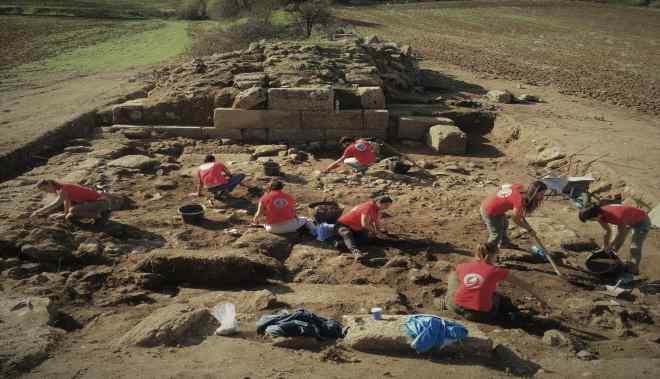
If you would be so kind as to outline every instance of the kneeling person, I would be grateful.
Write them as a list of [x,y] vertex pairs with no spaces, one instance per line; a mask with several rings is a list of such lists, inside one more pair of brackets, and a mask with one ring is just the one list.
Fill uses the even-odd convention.
[[197,190],[196,195],[201,196],[202,189],[206,188],[213,197],[217,199],[223,195],[232,192],[245,178],[245,174],[236,174],[232,175],[225,165],[217,161],[213,155],[206,155],[203,165],[199,165]]
[[351,167],[353,171],[362,174],[364,174],[370,166],[374,164],[376,160],[376,156],[371,145],[367,140],[361,139],[354,140],[351,138],[345,137],[340,140],[341,146],[348,145],[339,159],[322,171],[322,173],[327,173],[343,163]]
[[32,216],[46,215],[55,211],[63,206],[65,219],[69,220],[78,219],[92,219],[97,220],[106,217],[110,211],[110,205],[108,200],[104,194],[80,185],[52,180],[42,180],[37,183],[37,188],[48,193],[54,193],[58,195],[57,199],[50,204],[34,212]]
[[366,241],[370,232],[375,235],[379,232],[380,222],[380,211],[388,208],[392,203],[392,199],[388,196],[383,196],[358,205],[351,209],[347,214],[343,215],[339,218],[335,227],[337,233],[342,237],[347,248],[356,258],[360,258],[364,255],[359,249],[357,245],[357,240],[362,241]]
[[314,228],[310,220],[303,217],[296,217],[295,206],[296,203],[293,197],[283,192],[284,184],[278,180],[273,180],[269,185],[267,192],[259,201],[258,208],[253,220],[255,224],[265,220],[264,226],[267,232],[278,234],[292,233],[304,226],[311,232]]

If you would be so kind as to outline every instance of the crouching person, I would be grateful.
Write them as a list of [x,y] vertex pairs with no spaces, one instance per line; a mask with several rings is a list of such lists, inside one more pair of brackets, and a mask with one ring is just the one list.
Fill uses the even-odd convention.
[[370,166],[374,164],[376,160],[376,155],[371,144],[367,140],[361,139],[355,140],[349,137],[342,137],[340,144],[346,147],[341,157],[321,172],[323,173],[327,173],[334,169],[342,163],[351,167],[353,171],[359,174],[364,174]]
[[110,212],[110,204],[105,194],[80,185],[52,180],[42,180],[37,183],[38,190],[59,195],[52,203],[36,211],[32,215],[33,217],[50,214],[58,210],[63,206],[65,219],[70,221],[88,219],[98,220],[106,218]]
[[253,220],[254,225],[265,221],[264,226],[267,232],[275,234],[282,234],[291,233],[297,231],[302,227],[306,227],[308,231],[313,232],[314,226],[309,219],[302,217],[297,217],[295,209],[296,202],[293,197],[283,192],[284,184],[278,180],[272,180],[269,185],[266,194],[259,199],[258,208]]
[[214,155],[207,155],[203,164],[199,166],[198,171],[197,196],[200,196],[204,187],[213,196],[208,200],[212,204],[214,199],[219,199],[224,195],[233,191],[245,178],[244,174],[232,174],[223,163],[217,162]]
[[[619,204],[613,204],[611,205],[599,206],[593,205],[582,209],[579,213],[579,219],[583,222],[594,220],[598,221],[605,232],[603,239],[603,247],[604,251],[611,251],[617,254],[620,249],[632,229],[632,236],[630,246],[630,255],[631,261],[627,262],[626,267],[627,273],[631,275],[638,275],[642,256],[642,248],[647,235],[651,227],[651,222],[646,212],[635,207]],[[617,231],[616,235],[612,240],[612,234],[611,225],[615,225]],[[629,277],[623,277],[628,281],[632,278]]]
[[536,291],[532,285],[520,279],[508,270],[494,265],[498,248],[496,243],[478,244],[474,251],[475,261],[457,265],[455,271],[451,273],[448,279],[448,288],[445,301],[449,309],[458,315],[470,321],[483,322],[491,322],[496,319],[500,306],[501,296],[495,292],[499,282],[506,281],[528,292],[541,303],[543,307],[548,307],[547,303]]
[[388,196],[382,196],[358,205],[351,209],[347,214],[343,215],[339,218],[335,227],[336,232],[340,235],[349,251],[358,259],[365,257],[358,246],[358,242],[364,242],[368,239],[369,233],[376,235],[380,227],[380,211],[388,208],[392,203],[392,199]]

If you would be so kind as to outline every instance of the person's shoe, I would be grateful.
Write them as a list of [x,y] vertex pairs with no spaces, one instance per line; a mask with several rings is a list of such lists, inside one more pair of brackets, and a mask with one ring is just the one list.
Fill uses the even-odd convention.
[[632,283],[634,280],[634,275],[628,272],[626,272],[621,275],[620,275],[618,279],[622,285],[626,285]]
[[356,261],[359,261],[365,258],[366,256],[366,254],[362,252],[358,249],[356,248],[352,248],[354,249],[350,249],[351,254],[352,254]]

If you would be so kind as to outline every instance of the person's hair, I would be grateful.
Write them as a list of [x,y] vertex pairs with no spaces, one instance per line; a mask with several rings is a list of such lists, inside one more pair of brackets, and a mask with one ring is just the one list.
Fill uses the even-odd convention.
[[37,188],[42,189],[46,187],[47,186],[52,186],[56,188],[60,187],[60,185],[57,181],[50,179],[41,179],[43,180],[39,180],[36,185]]
[[538,207],[542,201],[542,199],[537,199],[536,197],[538,193],[546,190],[547,186],[543,182],[539,181],[535,181],[529,185],[526,192],[523,196],[524,206],[527,213],[531,213],[535,211]]
[[284,184],[282,181],[275,179],[273,179],[269,184],[268,189],[272,191],[275,190],[281,190],[284,188]]
[[601,209],[598,205],[592,204],[580,210],[578,215],[580,220],[580,221],[585,222],[590,219],[597,217],[600,213]]
[[375,201],[380,204],[388,204],[393,202],[392,198],[388,196],[384,195],[386,196],[382,196],[375,198]]
[[497,254],[498,250],[498,247],[496,243],[479,243],[475,248],[473,252],[475,258],[482,260],[487,260],[491,257]]
[[352,143],[355,141],[355,138],[351,137],[343,136],[345,137],[341,137],[341,140],[340,138],[339,143],[341,146]]
[[204,164],[205,163],[215,162],[215,156],[211,154],[207,154],[204,160]]

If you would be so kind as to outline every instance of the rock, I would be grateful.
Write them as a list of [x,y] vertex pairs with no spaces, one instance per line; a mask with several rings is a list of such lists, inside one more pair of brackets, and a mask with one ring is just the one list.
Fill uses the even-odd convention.
[[551,147],[553,148],[548,148],[541,151],[536,157],[531,160],[531,165],[542,167],[547,165],[548,163],[564,158],[565,154],[557,147]]
[[151,138],[152,134],[152,132],[151,128],[132,128],[128,129],[122,129],[121,132],[126,138],[134,140],[146,139]]
[[494,102],[508,104],[512,103],[513,97],[513,96],[509,91],[503,90],[492,90],[487,93],[487,95],[488,99]]
[[154,187],[159,190],[171,190],[175,189],[179,186],[178,185],[174,180],[166,178],[158,178],[154,183]]
[[195,309],[189,305],[183,304],[174,304],[156,311],[144,319],[118,340],[118,347],[140,346],[138,347],[176,346],[180,345],[187,346],[201,343],[205,338],[211,335],[219,325],[218,321],[214,318],[208,309]]
[[28,263],[26,264],[22,264],[18,266],[10,268],[4,271],[2,275],[9,278],[18,280],[26,278],[38,273],[42,270],[42,266],[38,263]]
[[585,360],[587,361],[597,359],[597,356],[594,354],[586,350],[580,350],[576,355],[578,359]]
[[245,249],[224,248],[218,251],[203,250],[159,249],[145,255],[144,259],[135,267],[139,271],[160,274],[169,283],[176,284],[187,283],[209,287],[216,287],[264,283],[269,279],[278,276],[282,268],[281,264],[275,259],[261,254],[253,250]]
[[53,227],[41,227],[30,230],[30,233],[19,241],[21,248],[21,254],[40,262],[68,262],[73,260],[74,242],[72,236],[69,231],[63,228]]
[[497,329],[489,333],[489,337],[492,339],[494,346],[493,353],[498,362],[503,366],[508,368],[514,375],[521,376],[532,376],[542,367],[528,358],[525,352],[534,349],[538,349],[539,343],[538,338],[532,336],[520,329]]
[[273,293],[267,289],[255,292],[253,297],[252,304],[251,308],[257,311],[260,311],[264,310],[269,309],[277,305],[277,298],[274,293]]
[[12,268],[20,265],[21,261],[17,258],[10,258],[6,259],[0,260],[0,270],[4,270]]
[[553,329],[545,332],[542,338],[542,340],[546,345],[554,347],[572,347],[573,345],[570,337],[566,335],[558,330]]
[[64,149],[64,152],[74,154],[87,153],[93,150],[90,147],[86,146],[69,146]]
[[236,97],[241,91],[233,87],[225,87],[216,92],[214,96],[214,108],[226,108],[231,107]]
[[147,99],[134,99],[126,102],[122,104],[115,105],[112,107],[113,121],[114,124],[140,124],[143,120],[143,115],[144,101]]
[[346,82],[352,84],[367,87],[379,87],[383,85],[383,81],[377,72],[368,73],[366,72],[346,72]]
[[517,102],[538,102],[539,100],[540,99],[536,96],[527,94],[521,94],[515,98]]
[[91,300],[92,294],[101,288],[112,271],[111,267],[104,267],[97,270],[87,271],[80,270],[72,273],[67,279],[65,285],[65,292],[73,299],[81,299],[87,301]]
[[464,155],[467,151],[467,135],[456,126],[454,125],[436,125],[429,128],[426,141],[428,146],[438,153],[447,154]]
[[386,101],[385,96],[381,87],[358,87],[357,91],[357,95],[359,96],[362,109],[386,109]]
[[428,271],[424,270],[413,269],[409,275],[409,279],[411,283],[418,285],[425,285],[433,283],[438,281],[438,279],[434,278]]
[[407,257],[400,256],[396,256],[392,258],[385,264],[384,268],[385,267],[397,267],[406,268],[410,267],[411,263],[409,258]]
[[560,246],[565,250],[573,251],[577,252],[592,251],[599,248],[599,246],[594,239],[586,237],[578,236],[572,237],[568,236],[561,238],[560,242]]
[[463,167],[454,164],[450,164],[446,166],[445,167],[446,172],[447,171],[456,173],[464,175],[470,175],[470,171]]
[[259,109],[263,107],[267,99],[267,93],[265,89],[261,87],[253,87],[239,93],[236,97],[232,106],[232,108],[249,110],[254,109]]
[[120,158],[108,162],[108,167],[115,167],[132,169],[144,171],[155,170],[160,164],[159,160],[142,155],[127,155]]
[[267,75],[263,72],[252,72],[248,73],[244,73],[238,74],[234,76],[234,86],[241,90],[245,90],[256,87],[262,87],[266,85],[267,79]]
[[232,246],[236,248],[248,248],[262,254],[276,259],[281,262],[284,262],[289,256],[293,244],[289,239],[284,236],[269,233],[263,230],[246,233],[233,243]]
[[364,43],[366,45],[382,43],[384,42],[382,38],[380,36],[376,35],[370,35],[365,38]]
[[409,116],[403,116],[399,118],[398,129],[398,137],[402,139],[408,139],[422,142],[426,140],[428,135],[429,130],[432,126],[441,125],[455,125],[452,119],[441,117]]
[[65,331],[48,326],[56,319],[57,309],[51,299],[39,297],[33,297],[21,299],[9,298],[0,293],[0,334],[1,338],[0,349],[0,376],[9,378],[17,376],[22,372],[26,372],[37,366],[49,357]]
[[[355,350],[372,353],[391,354],[408,353],[413,351],[410,344],[413,340],[404,333],[403,328],[407,315],[383,315],[382,320],[376,321],[369,316],[357,315],[345,315],[343,319],[343,325],[349,327],[348,335],[342,340],[342,344]],[[456,321],[467,328],[469,334],[461,343],[457,343],[432,351],[433,355],[440,356],[453,353],[463,352],[472,356],[490,357],[492,349],[492,341],[478,328],[477,324],[465,321]],[[454,321],[449,319],[445,320]]]
[[652,211],[648,214],[652,224],[655,228],[660,228],[660,204],[658,204]]
[[334,100],[334,91],[329,87],[318,87],[316,88],[272,88],[268,90],[268,109],[277,110],[294,111],[333,112],[335,107]]
[[146,304],[150,304],[155,302],[146,292],[142,291],[136,291],[127,293],[123,292],[115,293],[107,297],[105,297],[100,301],[94,304],[101,307],[107,307],[120,305],[125,304],[131,305]]
[[285,145],[260,145],[255,148],[255,152],[251,155],[251,159],[255,160],[258,158],[263,157],[278,156],[280,152],[286,152],[289,148]]

